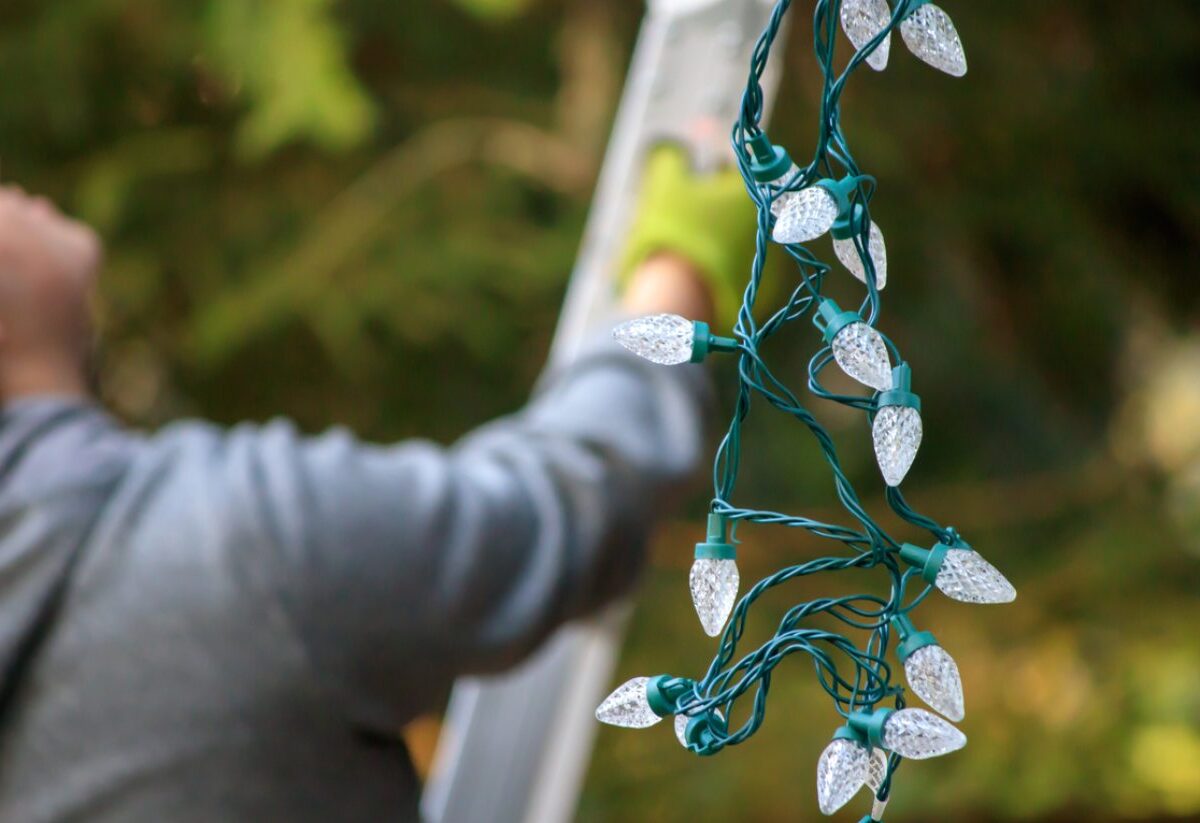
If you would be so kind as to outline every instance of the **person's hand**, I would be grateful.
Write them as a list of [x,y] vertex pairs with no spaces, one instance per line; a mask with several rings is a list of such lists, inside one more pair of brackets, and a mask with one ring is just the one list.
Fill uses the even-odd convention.
[[19,396],[50,393],[81,393],[83,385],[84,360],[92,342],[89,301],[102,257],[102,247],[95,233],[86,225],[65,216],[46,198],[30,196],[18,186],[0,186],[0,400],[10,400]]
[[655,252],[636,266],[629,277],[622,295],[622,306],[630,315],[677,314],[689,319],[711,323],[713,319],[714,307],[712,292],[705,277],[691,261],[673,252]]
[[29,195],[20,186],[4,185],[0,187],[0,261],[12,277],[14,269],[21,271],[37,270],[44,277],[60,277],[90,284],[97,272],[102,255],[102,248],[96,233],[87,225],[65,216],[46,197]]
[[[638,209],[622,261],[621,277],[626,307],[633,311],[645,311],[630,305],[630,301],[664,300],[672,285],[692,295],[684,297],[692,311],[674,311],[694,319],[707,319],[696,314],[703,309],[711,314],[715,304],[718,325],[723,329],[733,325],[753,260],[755,210],[740,175],[732,167],[706,176],[693,171],[682,148],[669,144],[658,147],[650,154]],[[698,298],[686,279],[699,276],[707,287],[708,299]]]

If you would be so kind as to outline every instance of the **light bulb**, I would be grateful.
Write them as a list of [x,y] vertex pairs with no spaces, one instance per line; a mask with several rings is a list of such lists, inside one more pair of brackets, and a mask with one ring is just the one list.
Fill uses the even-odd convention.
[[953,76],[960,77],[967,73],[967,64],[961,40],[949,15],[931,2],[920,6],[900,24],[901,37],[908,48],[916,57],[933,67]]
[[875,329],[860,321],[845,325],[830,342],[836,362],[847,375],[861,383],[885,393],[893,387],[892,368],[887,346],[882,337]]
[[906,613],[899,613],[891,619],[891,625],[901,639],[896,650],[897,656],[904,667],[907,680],[912,691],[929,705],[948,718],[957,721],[962,720],[965,714],[962,683],[957,665],[948,653],[942,648],[933,634],[917,630],[911,618]]
[[889,759],[886,751],[880,748],[872,748],[871,755],[866,779],[866,783],[871,790],[873,794],[878,794],[887,775],[889,766]]
[[793,185],[797,179],[797,175],[802,171],[793,164],[777,179],[766,183],[769,192],[775,195],[770,207],[772,215],[778,218],[787,204],[793,199],[796,193],[787,190],[788,186]]
[[[891,18],[891,11],[886,0],[844,0],[841,9],[841,23],[847,37],[856,50],[860,51],[873,39],[889,25]],[[891,38],[890,32],[866,59],[867,64],[876,71],[883,71],[887,66],[890,52]]]
[[786,245],[806,242],[822,236],[831,229],[839,214],[839,203],[825,186],[815,185],[797,192],[785,194],[776,200],[778,216],[771,236],[775,242]]
[[[674,729],[676,737],[681,746],[685,748],[689,748],[686,736],[687,729],[690,723],[693,718],[683,714],[679,714],[675,716],[674,725]],[[724,716],[720,710],[713,709],[713,713],[719,721],[724,722]]]
[[777,220],[781,217],[784,211],[798,196],[798,192],[786,189],[797,180],[796,176],[801,170],[793,164],[781,177],[766,184],[769,194],[772,198],[770,205],[770,211],[773,217]]
[[886,342],[876,330],[862,321],[861,316],[854,312],[843,311],[833,299],[822,298],[812,318],[814,324],[822,333],[825,342],[831,346],[834,357],[840,368],[850,377],[881,392],[886,392],[894,388],[891,362]]
[[708,636],[715,637],[720,634],[734,607],[739,589],[740,578],[736,560],[699,557],[693,563],[689,578],[690,589],[695,609],[703,629]]
[[922,577],[950,598],[963,602],[977,604],[999,604],[1013,602],[1016,597],[1016,591],[1010,582],[994,567],[980,555],[968,547],[939,545],[932,550],[927,550],[911,544],[903,544],[900,550],[900,557],[908,564],[922,570]]
[[703,361],[710,352],[733,352],[738,350],[738,340],[713,335],[705,322],[691,321],[675,314],[660,314],[633,319],[614,328],[613,337],[624,347],[638,356],[656,364],[671,366],[689,362],[698,363]]
[[879,410],[873,424],[873,437],[875,454],[887,486],[895,487],[901,484],[914,461],[922,439],[922,421],[918,409],[900,406],[888,406]]
[[963,748],[967,741],[963,733],[945,720],[923,709],[910,708],[892,712],[884,722],[882,732],[883,747],[905,758],[917,760],[940,756]]
[[911,653],[904,661],[906,678],[912,691],[926,703],[950,720],[961,721],[965,715],[963,688],[957,664],[949,654],[939,645],[926,645]]
[[819,809],[823,814],[832,815],[847,803],[859,791],[866,781],[871,757],[868,749],[857,741],[840,737],[833,740],[825,749],[819,759],[817,771],[817,788]]
[[914,461],[922,440],[923,428],[920,413],[920,398],[911,392],[911,370],[905,362],[893,369],[892,376],[893,389],[880,394],[877,399],[878,410],[872,424],[873,445],[879,467],[887,485],[893,487],[900,486]]
[[[878,225],[872,221],[870,227],[868,245],[867,249],[875,271],[876,286],[878,290],[884,290],[887,282],[887,257],[886,246],[883,234]],[[864,265],[853,238],[847,239],[834,239],[833,244],[835,254],[839,260],[856,278],[865,284],[867,276]]]
[[948,597],[962,602],[980,604],[999,604],[1013,602],[1016,597],[1016,591],[1010,582],[993,566],[978,553],[968,549],[949,549],[933,584]]
[[740,581],[736,560],[736,546],[730,542],[728,520],[721,514],[713,512],[708,516],[705,542],[698,543],[695,548],[695,560],[690,573],[689,586],[695,609],[705,633],[711,637],[718,636],[727,621],[736,601]]
[[624,683],[611,693],[597,708],[595,715],[598,720],[607,724],[627,728],[640,729],[650,727],[660,722],[662,718],[651,708],[647,694],[650,678],[646,677],[636,677]]
[[676,365],[689,362],[693,355],[695,339],[695,323],[680,316],[672,314],[660,314],[651,316],[636,318],[623,323],[614,329],[613,336],[624,347],[640,357],[660,365]]

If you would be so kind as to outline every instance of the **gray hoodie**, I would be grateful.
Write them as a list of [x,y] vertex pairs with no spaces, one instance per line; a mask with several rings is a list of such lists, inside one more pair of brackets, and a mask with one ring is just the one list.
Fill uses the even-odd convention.
[[412,717],[435,708],[455,676],[504,669],[531,651],[558,625],[587,613],[626,591],[640,564],[647,527],[698,460],[706,383],[695,367],[659,369],[604,346],[548,382],[529,407],[444,449],[422,441],[382,447],[363,444],[342,430],[307,439],[286,422],[222,430],[196,421],[173,425],[152,437],[130,432],[93,405],[49,399],[11,403],[0,422],[0,671],[0,822],[214,823],[218,821],[370,821],[414,819],[419,788],[397,730]]

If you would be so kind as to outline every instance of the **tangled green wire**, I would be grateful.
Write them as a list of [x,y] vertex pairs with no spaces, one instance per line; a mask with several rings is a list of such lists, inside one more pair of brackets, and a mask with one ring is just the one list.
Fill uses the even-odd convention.
[[[841,465],[833,439],[796,396],[765,364],[759,347],[788,324],[812,314],[830,267],[801,245],[781,246],[797,265],[802,281],[783,306],[759,326],[754,317],[770,241],[773,203],[783,194],[810,186],[819,179],[853,176],[861,180],[853,199],[869,223],[869,203],[875,185],[856,165],[840,124],[840,100],[851,74],[860,67],[871,47],[859,51],[839,75],[833,68],[839,0],[818,0],[814,20],[816,58],[823,77],[819,131],[813,161],[775,186],[763,185],[750,176],[754,158],[747,144],[763,131],[764,97],[761,80],[791,0],[780,0],[755,48],[739,120],[733,128],[732,143],[748,190],[758,209],[756,254],[734,333],[739,342],[738,391],[734,416],[715,456],[713,512],[735,525],[743,522],[800,528],[820,538],[837,541],[851,553],[821,558],[784,568],[757,583],[737,604],[707,674],[697,682],[677,680],[667,686],[687,686],[676,702],[677,713],[706,719],[706,734],[688,734],[689,749],[706,756],[749,739],[764,722],[772,672],[785,657],[800,652],[811,657],[818,680],[844,718],[890,700],[897,709],[905,707],[904,687],[893,683],[892,670],[885,658],[891,643],[890,619],[913,610],[932,590],[916,569],[903,569],[897,557],[901,545],[868,514]],[[815,437],[832,472],[839,501],[858,524],[857,529],[803,517],[739,507],[732,502],[741,456],[741,433],[755,395],[803,423]],[[826,572],[879,569],[890,575],[890,599],[863,594],[801,602],[785,613],[774,636],[758,649],[734,661],[750,609],[765,592],[800,577]],[[867,412],[876,408],[873,399],[833,394],[821,385],[821,373],[834,359],[827,345],[809,361],[808,388],[817,397]],[[903,520],[929,532],[938,543],[959,544],[956,531],[912,510],[897,487],[887,491],[888,505]],[[873,327],[880,316],[880,298],[864,232],[854,242],[867,270],[867,294],[858,313]],[[871,633],[863,649],[845,635],[801,625],[817,614],[832,616],[850,629]],[[735,703],[753,692],[752,715],[737,729],[728,729],[718,717],[730,717]],[[891,25],[877,36],[877,45],[906,17],[908,4],[901,2],[894,11]],[[899,757],[894,755],[877,799],[885,800]],[[906,595],[914,578],[923,586],[907,604]],[[848,660],[854,671],[847,677],[837,661]],[[898,357],[897,347],[884,336],[890,351]]]
[[[912,509],[898,489],[922,439],[919,398],[911,392],[911,370],[894,343],[874,329],[880,314],[879,290],[886,260],[883,237],[868,213],[876,182],[857,168],[840,125],[840,99],[850,76],[865,62],[882,70],[894,28],[917,58],[955,77],[967,71],[962,45],[948,15],[928,0],[901,0],[893,12],[885,0],[817,0],[815,14],[815,50],[824,81],[816,154],[803,169],[764,134],[762,77],[791,0],[779,0],[754,51],[741,111],[731,136],[740,172],[758,211],[755,260],[731,338],[713,336],[707,325],[670,314],[628,321],[613,333],[630,350],[661,365],[698,362],[714,351],[737,354],[739,379],[734,415],[714,458],[714,488],[706,542],[698,545],[690,582],[698,616],[707,634],[721,636],[717,654],[700,681],[668,676],[633,678],[613,692],[596,711],[600,721],[644,729],[671,715],[682,744],[699,755],[712,755],[755,734],[764,721],[773,671],[790,654],[805,653],[844,722],[817,762],[818,799],[822,812],[833,814],[868,784],[877,803],[868,821],[879,819],[901,759],[926,759],[964,747],[966,737],[948,721],[923,709],[906,709],[906,688],[894,682],[889,651],[902,663],[909,690],[946,718],[961,721],[965,712],[958,666],[931,633],[918,631],[909,615],[935,587],[951,598],[970,603],[1011,603],[1016,589],[951,529]],[[815,438],[831,470],[838,499],[855,523],[854,527],[793,515],[739,507],[732,502],[741,458],[741,432],[756,397],[802,422]],[[813,395],[869,414],[890,508],[902,521],[929,532],[936,542],[930,550],[895,540],[868,514],[841,465],[833,439],[788,387],[770,371],[759,351],[765,342],[789,324],[807,317],[821,330],[826,344],[809,362],[807,387]],[[787,610],[772,638],[748,655],[737,657],[750,609],[765,592],[803,576],[849,570],[880,569],[888,575],[888,598],[864,594],[804,601]],[[782,569],[760,581],[735,604],[738,579],[733,532],[744,522],[798,528],[841,545],[842,552]],[[802,244],[832,232],[836,256],[867,286],[859,311],[847,312],[821,293],[829,268]],[[754,318],[770,240],[782,247],[796,264],[801,280],[782,307],[760,325]],[[877,391],[872,397],[838,395],[824,388],[821,375],[833,361],[850,377]],[[840,75],[833,68],[838,17],[857,51]],[[840,631],[811,627],[813,616],[831,618],[848,632],[868,635],[862,648]],[[736,704],[753,693],[752,710],[740,727],[728,725]]]

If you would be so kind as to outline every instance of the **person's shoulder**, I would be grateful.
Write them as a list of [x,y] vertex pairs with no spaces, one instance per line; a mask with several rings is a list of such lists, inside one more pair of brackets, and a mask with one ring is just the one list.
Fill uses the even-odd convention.
[[29,398],[6,404],[0,417],[0,497],[8,504],[22,504],[60,494],[71,489],[110,484],[123,473],[137,450],[139,440],[97,406],[85,400],[64,398]]

